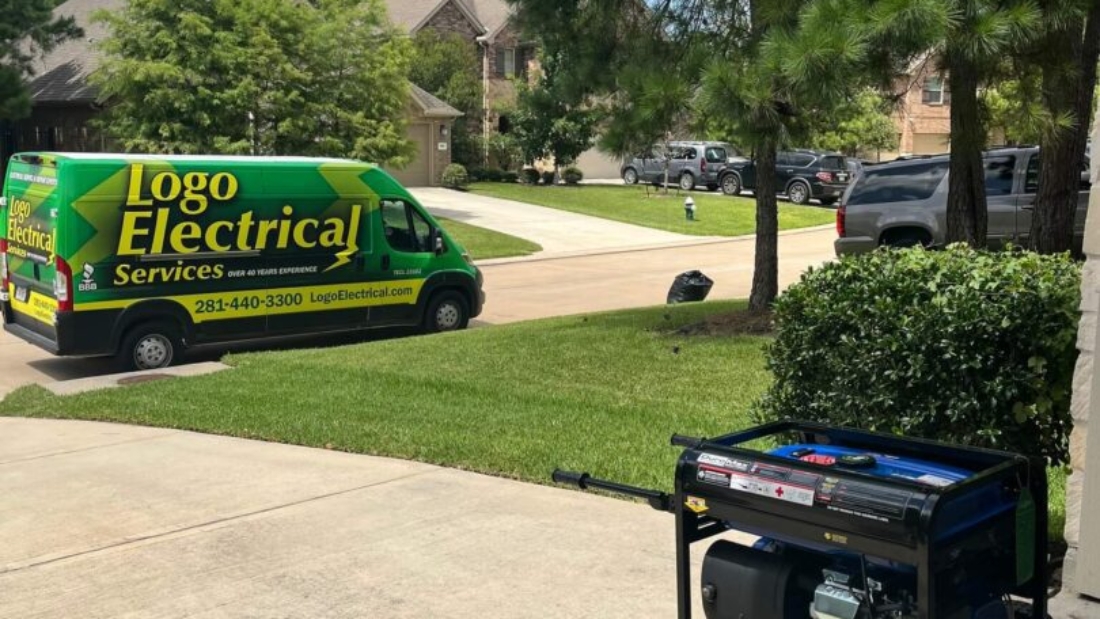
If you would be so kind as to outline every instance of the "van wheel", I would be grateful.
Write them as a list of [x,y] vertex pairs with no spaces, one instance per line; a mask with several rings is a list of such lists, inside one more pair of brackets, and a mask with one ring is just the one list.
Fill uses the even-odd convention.
[[430,333],[460,330],[467,327],[469,319],[469,311],[467,302],[461,294],[453,291],[445,291],[435,296],[429,305],[424,321],[424,331]]
[[125,337],[116,357],[124,371],[163,369],[177,363],[182,356],[183,350],[182,339],[176,326],[167,322],[153,322],[140,325],[130,330]]

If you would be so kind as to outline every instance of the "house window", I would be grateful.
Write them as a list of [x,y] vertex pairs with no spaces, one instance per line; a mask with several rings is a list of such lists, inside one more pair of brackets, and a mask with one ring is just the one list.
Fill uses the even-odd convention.
[[510,133],[511,127],[511,123],[509,117],[504,115],[501,115],[498,120],[498,133],[502,134],[506,134]]
[[525,55],[523,49],[511,48],[498,48],[496,51],[496,61],[495,74],[497,78],[512,78],[525,76],[526,70]]
[[933,105],[940,105],[944,103],[944,88],[943,79],[938,76],[930,76],[925,78],[923,88],[922,99],[922,103]]

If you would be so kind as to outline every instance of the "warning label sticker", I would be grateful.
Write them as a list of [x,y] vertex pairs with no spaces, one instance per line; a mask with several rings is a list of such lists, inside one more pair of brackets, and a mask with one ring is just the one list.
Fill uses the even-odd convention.
[[815,492],[813,488],[788,483],[781,481],[735,473],[731,475],[730,489],[808,506],[813,506]]

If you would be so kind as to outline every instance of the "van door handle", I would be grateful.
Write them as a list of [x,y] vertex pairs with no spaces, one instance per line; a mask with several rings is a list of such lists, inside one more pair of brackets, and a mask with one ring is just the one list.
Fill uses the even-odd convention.
[[388,270],[390,267],[390,256],[387,254],[383,254],[381,260],[381,266],[382,270]]
[[1035,209],[1035,201],[1028,203],[1021,206],[1021,210],[1031,211]]

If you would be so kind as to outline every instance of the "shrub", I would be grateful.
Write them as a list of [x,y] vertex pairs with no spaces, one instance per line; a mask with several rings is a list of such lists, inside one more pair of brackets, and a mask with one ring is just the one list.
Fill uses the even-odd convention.
[[540,172],[534,168],[524,168],[522,171],[523,182],[530,185],[537,185],[541,176]]
[[583,180],[584,176],[582,171],[576,167],[570,166],[563,171],[562,175],[564,182],[568,185],[577,185]]
[[483,170],[484,180],[490,182],[500,182],[502,177],[503,172],[498,168],[487,168]]
[[519,174],[513,171],[503,171],[501,177],[501,181],[505,183],[516,183],[518,180]]
[[468,178],[470,182],[480,182],[484,180],[484,170],[479,167],[470,167],[467,172],[468,172]]
[[775,302],[776,338],[767,350],[767,363],[776,381],[754,409],[756,421],[797,418],[1044,456],[1059,464],[1067,460],[1067,440],[1072,424],[1069,409],[1078,316],[1080,269],[1067,255],[1047,256],[1017,251],[989,253],[958,245],[944,251],[882,250],[811,269]]
[[465,167],[460,164],[452,163],[445,168],[442,177],[442,182],[445,187],[456,189],[465,188],[469,181],[467,172]]
[[545,171],[541,173],[541,177],[543,184],[550,186],[550,185],[554,185],[555,177],[556,176],[554,171],[550,170],[551,171]]

